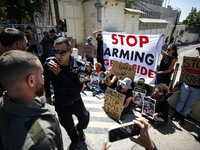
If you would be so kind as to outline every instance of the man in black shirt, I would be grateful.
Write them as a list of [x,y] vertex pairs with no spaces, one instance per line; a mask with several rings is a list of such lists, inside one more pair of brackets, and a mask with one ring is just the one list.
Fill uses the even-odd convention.
[[98,42],[97,47],[97,62],[100,62],[102,65],[103,70],[105,70],[104,66],[103,53],[103,39],[102,32],[104,32],[100,29],[98,30],[93,32],[93,35],[97,41]]

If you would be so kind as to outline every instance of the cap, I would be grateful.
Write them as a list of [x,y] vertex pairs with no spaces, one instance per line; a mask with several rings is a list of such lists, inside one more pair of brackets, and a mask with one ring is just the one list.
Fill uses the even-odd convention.
[[137,88],[138,86],[142,87],[146,84],[145,83],[144,79],[142,79],[140,78],[136,83]]
[[92,63],[88,62],[84,65],[89,66],[91,66],[91,64]]
[[62,36],[62,33],[58,33],[58,36]]
[[128,89],[132,89],[131,85],[132,81],[130,78],[127,77],[122,80],[119,80],[119,82],[125,85]]
[[45,31],[44,30],[43,34],[47,34],[49,32]]
[[89,36],[86,38],[91,41],[93,39],[91,38],[93,37]]

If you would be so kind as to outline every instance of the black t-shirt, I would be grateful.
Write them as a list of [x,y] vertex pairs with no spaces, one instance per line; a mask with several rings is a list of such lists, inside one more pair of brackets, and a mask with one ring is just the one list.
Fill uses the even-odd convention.
[[[125,95],[126,96],[125,99],[124,103],[125,105],[126,101],[129,97],[133,97],[132,90],[133,89],[129,89],[125,92],[122,92],[122,88],[121,85],[117,87],[117,92],[118,92]],[[133,101],[129,102],[131,103]],[[130,104],[129,104],[129,105],[130,105]]]
[[[167,101],[165,97],[165,100],[158,103],[158,105],[156,105],[155,112],[156,113],[161,112],[165,115],[162,115],[162,117],[167,118],[168,117],[169,105],[168,101]],[[150,97],[154,98],[154,94]]]
[[98,57],[103,56],[103,40],[102,40],[97,37],[96,39],[98,43],[97,46],[98,46],[97,49],[97,56],[100,56]]
[[[117,86],[117,78],[114,83],[111,85],[107,87],[113,88],[116,88]],[[113,79],[114,76],[113,73],[110,77],[109,75],[110,81]]]
[[[172,56],[172,57],[167,55],[166,53],[164,54],[159,67],[158,70],[159,71],[161,71],[168,70],[172,62],[172,60],[176,57]],[[173,73],[173,69],[171,72],[165,74],[167,75],[171,75]]]

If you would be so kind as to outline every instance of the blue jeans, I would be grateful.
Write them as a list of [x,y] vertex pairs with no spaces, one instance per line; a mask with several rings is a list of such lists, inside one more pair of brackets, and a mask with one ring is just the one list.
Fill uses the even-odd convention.
[[200,89],[194,88],[184,83],[183,83],[181,87],[181,91],[179,100],[176,106],[176,111],[180,113],[182,115],[186,117],[187,117],[188,113],[189,114],[193,107],[195,103],[200,97]]

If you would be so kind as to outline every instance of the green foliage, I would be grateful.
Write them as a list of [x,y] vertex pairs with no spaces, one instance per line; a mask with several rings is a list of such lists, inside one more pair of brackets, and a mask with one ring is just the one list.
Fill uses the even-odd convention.
[[133,4],[137,2],[137,0],[125,0],[125,8],[132,8]]
[[46,2],[48,0],[1,0],[0,3],[0,23],[3,24],[14,23],[12,24],[19,23],[32,23],[33,21],[33,12],[36,11],[41,12],[39,13],[43,14],[43,10]]
[[185,20],[184,19],[182,23],[189,27],[193,28],[197,28],[200,29],[200,11],[197,12],[197,9],[192,7],[192,9],[188,16],[187,16]]

